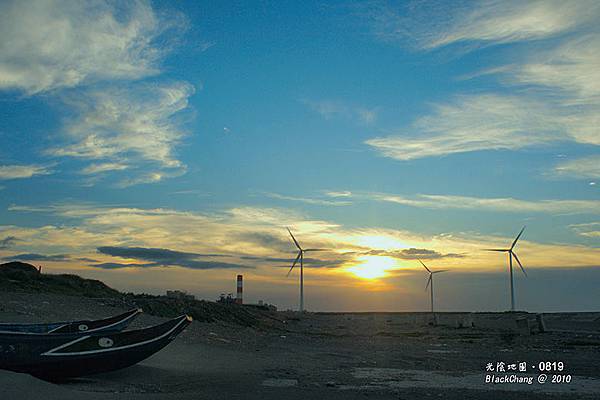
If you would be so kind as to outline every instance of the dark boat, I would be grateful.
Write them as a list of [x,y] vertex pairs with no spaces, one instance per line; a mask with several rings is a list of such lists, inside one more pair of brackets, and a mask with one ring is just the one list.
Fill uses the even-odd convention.
[[39,324],[22,324],[0,323],[0,332],[33,333],[43,334],[76,333],[109,332],[115,332],[122,331],[143,311],[139,308],[128,311],[122,314],[104,319],[96,320],[85,320],[66,322],[47,323]]
[[61,334],[45,334],[0,332],[0,368],[17,372],[27,373],[40,378],[53,381],[99,373],[113,371],[133,365],[147,358],[160,350],[168,344],[191,323],[192,317],[184,315],[159,325],[143,329],[120,332],[92,332],[88,334],[69,333]]

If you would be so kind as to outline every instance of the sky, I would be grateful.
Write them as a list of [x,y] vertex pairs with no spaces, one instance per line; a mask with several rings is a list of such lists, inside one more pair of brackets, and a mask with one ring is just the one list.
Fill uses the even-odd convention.
[[297,253],[287,227],[304,247],[325,249],[305,255],[305,308],[314,311],[415,311],[428,310],[427,273],[418,260],[434,270],[448,269],[435,277],[437,310],[497,311],[509,309],[508,256],[483,249],[508,247],[524,225],[526,229],[515,248],[528,276],[515,267],[516,308],[534,311],[598,310],[600,299],[600,81],[600,4],[596,1],[347,1],[331,2],[233,1],[229,2],[69,1],[0,1],[0,260],[20,260],[43,266],[46,273],[73,273],[103,281],[120,290],[158,294],[178,288],[210,301],[235,290],[235,275],[244,274],[246,302],[266,301],[286,310],[298,308],[299,267],[286,276]]

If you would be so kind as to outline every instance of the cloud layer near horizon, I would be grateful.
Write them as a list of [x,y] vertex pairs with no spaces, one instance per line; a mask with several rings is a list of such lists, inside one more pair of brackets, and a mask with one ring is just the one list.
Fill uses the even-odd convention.
[[[481,268],[485,265],[503,265],[503,260],[481,251],[512,240],[513,238],[480,235],[472,232],[462,234],[423,236],[409,231],[374,228],[348,228],[323,220],[310,219],[289,209],[246,207],[231,208],[215,214],[156,209],[100,207],[89,204],[65,204],[42,208],[14,206],[10,209],[16,212],[45,213],[71,220],[71,225],[54,226],[50,225],[33,228],[9,226],[2,227],[2,235],[21,239],[4,250],[6,258],[12,253],[70,254],[72,258],[98,258],[97,264],[114,262],[113,256],[138,264],[152,263],[182,265],[192,261],[223,261],[220,257],[228,256],[227,263],[257,267],[257,273],[272,277],[275,273],[272,269],[292,260],[297,253],[285,227],[289,226],[305,248],[327,248],[327,252],[314,253],[320,258],[309,261],[307,265],[322,269],[341,268],[355,264],[358,256],[393,257],[399,268],[411,267],[416,258],[445,259],[445,264],[460,269]],[[567,260],[570,265],[593,265],[597,264],[598,250],[584,246],[560,244],[542,244],[529,241],[526,234],[519,243],[519,253],[527,267],[561,265]],[[208,264],[191,264],[190,268],[210,268]],[[98,254],[97,247],[105,250]],[[455,203],[465,202],[462,198]]]
[[143,264],[126,264],[108,263],[92,264],[93,267],[113,269],[121,267],[131,267],[176,266],[193,269],[246,269],[254,267],[246,265],[203,259],[208,258],[222,257],[224,255],[216,254],[203,254],[177,251],[161,248],[128,247],[108,246],[102,246],[97,249],[99,253],[121,258],[149,261],[151,263]]

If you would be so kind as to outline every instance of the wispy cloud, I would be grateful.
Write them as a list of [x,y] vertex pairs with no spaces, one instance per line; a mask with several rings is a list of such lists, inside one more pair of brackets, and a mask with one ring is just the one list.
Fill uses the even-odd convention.
[[67,143],[63,146],[51,149],[47,152],[54,156],[73,157],[92,160],[107,160],[100,163],[95,163],[85,168],[81,173],[94,174],[110,171],[116,171],[134,167],[144,167],[145,171],[154,168],[154,172],[138,173],[123,183],[123,187],[138,183],[158,182],[165,177],[180,175],[185,171],[185,166],[176,158],[175,149],[186,134],[175,119],[177,114],[188,107],[188,99],[194,92],[193,86],[184,82],[175,82],[168,84],[142,84],[127,88],[112,87],[87,91],[84,95],[78,95],[76,99],[70,97],[65,100],[78,112],[78,116],[68,121],[64,128]]
[[549,49],[535,52],[520,63],[509,65],[499,72],[506,72],[506,79],[512,83],[536,85],[554,89],[569,97],[564,99],[565,103],[579,105],[591,102],[597,104],[600,100],[600,72],[598,67],[600,63],[600,55],[597,50],[600,45],[600,33],[593,33],[575,37]]
[[[142,183],[152,183],[184,174],[186,169],[175,153],[175,148],[186,134],[181,125],[181,111],[188,107],[188,99],[194,92],[194,87],[186,82],[140,82],[141,78],[156,76],[161,73],[160,63],[169,52],[187,25],[184,15],[168,10],[155,11],[149,1],[141,0],[120,4],[98,0],[76,3],[58,0],[28,2],[8,1],[0,4],[0,90],[15,90],[26,95],[44,94],[60,101],[64,109],[63,125],[60,133],[64,140],[60,147],[48,148],[45,154],[57,157],[76,157],[94,162],[80,170],[88,186],[94,184],[107,174],[128,170],[127,179],[114,180],[119,188]],[[0,171],[0,178],[12,171]]]
[[599,9],[598,3],[592,0],[583,0],[571,4],[556,0],[522,1],[516,0],[508,1],[488,0],[475,4],[469,3],[469,12],[462,8],[454,15],[447,30],[437,31],[425,47],[437,47],[463,41],[476,41],[498,43],[505,43],[546,38],[572,30],[579,24],[593,22]]
[[324,192],[324,194],[329,197],[337,198],[342,197],[350,197],[352,196],[352,192],[348,191],[328,191]]
[[444,2],[434,1],[415,1],[395,6],[387,2],[378,1],[361,4],[355,8],[363,19],[367,21],[374,34],[381,40],[411,43],[418,48],[431,49],[456,43],[497,44],[543,39],[569,32],[582,25],[593,23],[600,9],[598,3],[592,0],[585,0],[569,3],[556,0],[534,0],[530,1],[508,0],[485,0],[474,3],[469,1]]
[[573,230],[579,235],[591,238],[600,238],[600,222],[590,222],[592,223],[573,224],[568,226]]
[[348,201],[334,200],[330,200],[317,198],[299,197],[283,195],[276,193],[267,192],[263,194],[267,195],[266,196],[274,199],[290,201],[306,203],[306,204],[328,206],[347,206],[352,204],[352,202]]
[[413,196],[406,196],[377,193],[365,194],[368,199],[393,203],[415,207],[435,209],[465,209],[521,213],[525,212],[561,214],[572,214],[576,213],[591,214],[600,214],[600,201],[596,200],[525,200],[510,198],[485,198],[464,196],[446,195],[434,195],[424,194]]
[[378,109],[375,107],[370,108],[361,106],[352,105],[342,101],[334,100],[305,100],[307,99],[301,101],[308,106],[313,111],[319,114],[325,119],[340,118],[351,119],[366,124],[374,123],[377,119],[378,115]]
[[25,178],[29,178],[34,176],[51,174],[53,172],[49,166],[37,165],[0,165],[0,180],[5,180]]
[[123,163],[108,162],[106,163],[99,163],[91,164],[83,169],[81,170],[81,174],[88,175],[93,175],[106,172],[113,171],[119,171],[127,169],[129,166]]
[[405,160],[473,151],[506,149],[513,150],[529,146],[544,144],[567,139],[564,121],[542,103],[516,96],[487,94],[457,96],[453,103],[436,105],[432,114],[420,118],[408,129],[397,135],[370,139],[365,142],[385,156],[401,160]]
[[556,1],[491,1],[454,3],[418,2],[405,7],[406,17],[386,3],[372,3],[366,15],[378,29],[380,37],[395,39],[412,38],[420,49],[434,49],[461,42],[473,48],[485,44],[495,44],[542,39],[549,39],[544,46],[530,46],[526,56],[520,54],[506,57],[508,62],[471,75],[495,75],[501,78],[503,93],[483,93],[457,96],[451,101],[435,105],[429,114],[419,118],[410,126],[393,135],[369,139],[366,143],[385,156],[404,160],[483,150],[513,150],[563,141],[600,145],[597,127],[600,123],[600,58],[596,50],[600,44],[600,35],[595,21],[600,17],[600,3],[593,1],[583,1],[573,4]]
[[[55,89],[72,87],[103,80],[136,79],[155,74],[159,71],[158,63],[166,49],[165,45],[168,41],[163,34],[167,31],[185,26],[185,20],[179,15],[159,15],[152,8],[149,2],[141,0],[119,4],[97,0],[78,2],[52,0],[48,1],[4,1],[0,3],[0,89],[17,89],[30,95]],[[155,43],[160,39],[161,46]]]
[[595,155],[587,157],[571,160],[557,164],[554,169],[552,175],[562,177],[587,178],[600,178],[600,155]]

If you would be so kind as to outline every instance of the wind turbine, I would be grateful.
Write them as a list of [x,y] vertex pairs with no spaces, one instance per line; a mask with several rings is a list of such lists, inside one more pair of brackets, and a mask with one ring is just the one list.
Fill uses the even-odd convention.
[[515,312],[514,286],[513,279],[513,264],[512,259],[514,257],[522,271],[527,278],[527,274],[524,269],[517,255],[513,250],[518,241],[522,234],[525,229],[525,225],[519,233],[515,239],[512,243],[511,247],[507,249],[485,249],[488,251],[500,252],[504,252],[508,253],[509,257],[509,265],[510,281],[511,303],[511,311]]
[[431,312],[433,315],[434,311],[434,295],[433,278],[433,274],[444,272],[448,271],[449,270],[445,270],[431,271],[420,259],[419,261],[429,274],[429,278],[425,289],[426,291],[428,287],[430,287],[431,305]]
[[303,277],[303,263],[304,253],[311,251],[322,251],[325,249],[303,249],[298,242],[292,233],[288,227],[287,229],[294,243],[298,250],[298,254],[291,267],[287,274],[288,277],[300,259],[300,309],[299,307],[300,312],[304,312],[304,300]]

